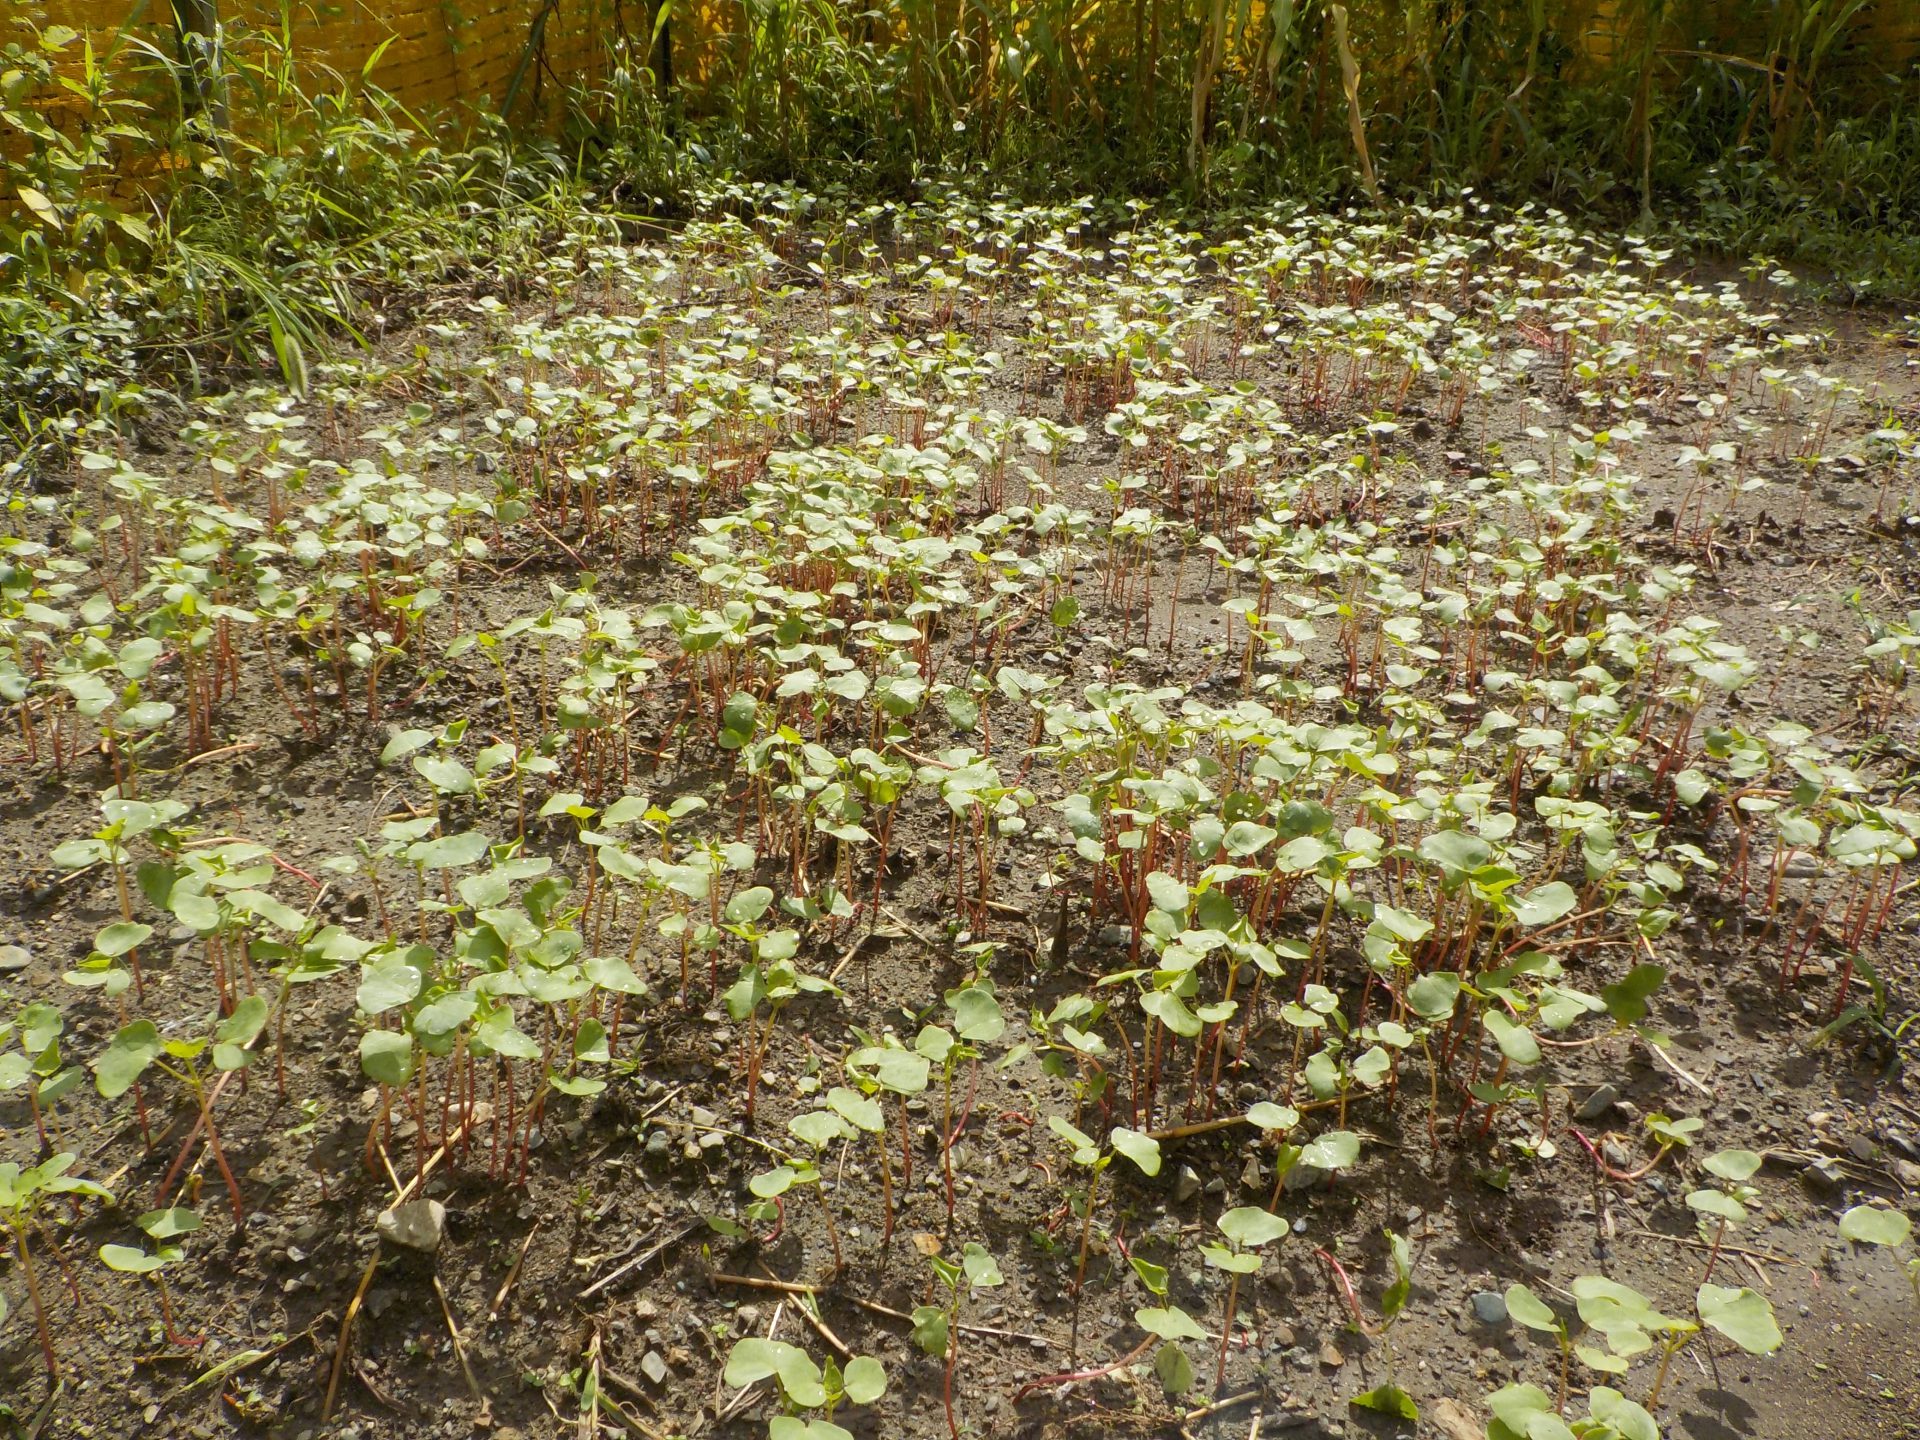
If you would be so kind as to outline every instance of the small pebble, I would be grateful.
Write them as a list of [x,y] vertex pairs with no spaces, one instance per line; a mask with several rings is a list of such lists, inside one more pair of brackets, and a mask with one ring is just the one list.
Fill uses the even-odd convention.
[[1609,1082],[1596,1087],[1578,1109],[1577,1116],[1580,1120],[1592,1122],[1601,1118],[1618,1103],[1620,1096],[1618,1089]]
[[1508,1322],[1508,1309],[1503,1295],[1493,1291],[1479,1291],[1471,1297],[1471,1308],[1475,1319],[1479,1324],[1492,1327],[1502,1326]]

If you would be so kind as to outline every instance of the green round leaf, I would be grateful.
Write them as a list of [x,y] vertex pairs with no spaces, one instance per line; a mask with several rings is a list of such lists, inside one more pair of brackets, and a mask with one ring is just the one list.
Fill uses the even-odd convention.
[[1108,1138],[1113,1149],[1127,1158],[1147,1176],[1156,1176],[1161,1168],[1162,1158],[1159,1143],[1146,1133],[1122,1127],[1115,1127]]
[[1840,1234],[1849,1241],[1885,1247],[1895,1247],[1905,1243],[1912,1231],[1912,1221],[1903,1213],[1886,1207],[1862,1204],[1851,1208],[1842,1215],[1839,1224]]
[[1697,1291],[1697,1308],[1702,1321],[1751,1354],[1766,1355],[1778,1349],[1783,1342],[1771,1305],[1764,1297],[1747,1287],[1733,1288],[1705,1284]]
[[415,1066],[414,1044],[410,1036],[399,1031],[371,1030],[362,1035],[359,1050],[362,1068],[367,1076],[379,1083],[391,1086],[405,1085],[412,1077]]
[[1510,1316],[1526,1328],[1549,1333],[1558,1333],[1562,1328],[1561,1322],[1553,1310],[1525,1285],[1515,1283],[1505,1291],[1504,1299]]
[[1183,1310],[1176,1306],[1162,1307],[1145,1307],[1136,1310],[1135,1320],[1148,1332],[1166,1341],[1189,1340],[1205,1340],[1205,1330]]
[[94,1067],[98,1091],[105,1098],[114,1099],[124,1094],[162,1052],[163,1045],[157,1029],[152,1022],[143,1019],[132,1022],[117,1033],[106,1052],[96,1061]]
[[160,1269],[168,1262],[161,1257],[139,1249],[115,1244],[101,1245],[99,1254],[102,1260],[109,1268],[122,1273],[147,1274]]
[[1262,1208],[1249,1206],[1232,1209],[1221,1216],[1217,1223],[1220,1231],[1236,1244],[1244,1248],[1257,1248],[1280,1238],[1289,1232],[1290,1226],[1286,1220]]
[[870,1357],[858,1356],[849,1361],[843,1370],[843,1387],[848,1400],[859,1405],[871,1404],[885,1392],[887,1381],[885,1371],[879,1361]]

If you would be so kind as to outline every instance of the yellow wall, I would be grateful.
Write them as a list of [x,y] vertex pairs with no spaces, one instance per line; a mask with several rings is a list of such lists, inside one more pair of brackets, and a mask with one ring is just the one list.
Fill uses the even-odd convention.
[[[370,78],[410,108],[432,110],[502,101],[543,0],[287,0],[296,55],[353,77],[382,43],[391,41]],[[556,0],[546,25],[545,68],[531,64],[517,100],[515,119],[526,120],[534,99],[551,119],[560,88],[596,74],[604,61],[606,39],[617,32],[646,35],[653,0]],[[171,53],[171,0],[30,0],[26,7],[0,0],[0,42],[21,36],[25,24],[72,26],[104,47],[123,25]],[[1829,69],[1870,76],[1909,74],[1920,56],[1920,0],[1871,0],[1827,63]],[[1548,19],[1587,69],[1596,72],[1638,56],[1644,0],[1548,0]],[[1706,37],[1704,48],[1758,62],[1766,59],[1765,22],[1738,17],[1762,13],[1751,0],[1667,0],[1663,49],[1694,49],[1687,36]],[[678,0],[674,21],[674,61],[678,78],[697,82],[711,73],[744,25],[743,0]],[[215,0],[224,23],[243,34],[249,26],[280,27],[278,0]],[[1366,31],[1368,0],[1352,0],[1359,33]],[[1385,0],[1388,14],[1400,19],[1397,0]],[[72,102],[49,96],[50,109]]]
[[[216,0],[222,22],[243,46],[250,28],[276,32],[289,21],[294,51],[304,64],[357,78],[370,55],[387,45],[370,79],[411,108],[432,109],[502,100],[545,0],[388,0],[377,5],[361,0],[288,0],[286,12],[267,0]],[[649,24],[644,0],[557,0],[545,23],[544,66],[530,60],[516,103],[518,119],[537,95],[549,112],[559,88],[597,72],[604,54],[604,41],[622,21],[637,32]],[[21,37],[28,26],[66,25],[82,32],[102,50],[121,32],[136,35],[172,52],[170,0],[37,0],[24,9],[8,4],[0,15],[0,42]],[[78,58],[69,56],[64,67],[71,72]]]

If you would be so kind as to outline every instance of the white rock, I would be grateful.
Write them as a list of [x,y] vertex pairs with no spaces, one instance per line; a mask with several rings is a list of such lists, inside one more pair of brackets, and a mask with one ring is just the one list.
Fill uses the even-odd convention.
[[429,1254],[437,1250],[443,1237],[446,1214],[446,1208],[438,1201],[429,1199],[411,1201],[385,1210],[377,1217],[376,1228],[381,1238],[395,1245]]

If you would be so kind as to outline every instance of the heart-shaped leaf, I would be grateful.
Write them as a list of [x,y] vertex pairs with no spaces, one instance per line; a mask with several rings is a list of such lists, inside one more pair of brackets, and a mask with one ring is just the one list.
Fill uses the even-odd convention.
[[1113,1149],[1127,1158],[1148,1177],[1156,1176],[1160,1172],[1162,1160],[1160,1144],[1146,1133],[1122,1127],[1116,1127],[1110,1132],[1109,1141]]
[[1146,1307],[1136,1310],[1135,1320],[1150,1333],[1166,1341],[1189,1340],[1205,1340],[1205,1330],[1184,1311],[1176,1306],[1162,1307]]
[[1905,1243],[1912,1231],[1912,1221],[1903,1213],[1886,1207],[1862,1204],[1851,1208],[1842,1215],[1839,1224],[1840,1234],[1849,1241],[1885,1247],[1895,1247]]
[[1286,1235],[1290,1229],[1289,1222],[1262,1208],[1249,1206],[1229,1210],[1218,1219],[1218,1227],[1227,1238],[1243,1248],[1255,1248],[1263,1246]]
[[1697,1309],[1702,1321],[1750,1354],[1767,1355],[1779,1348],[1783,1342],[1770,1302],[1749,1287],[1732,1288],[1706,1284],[1697,1291]]

